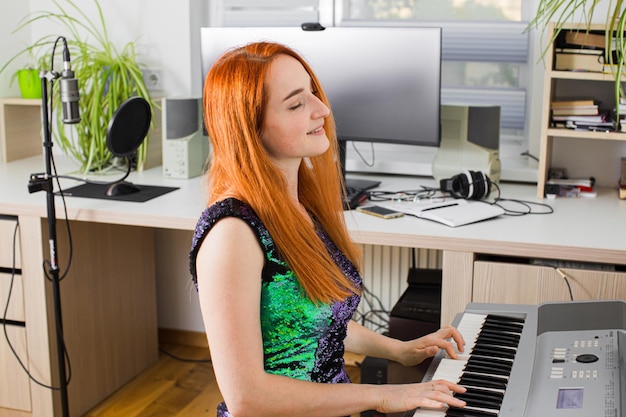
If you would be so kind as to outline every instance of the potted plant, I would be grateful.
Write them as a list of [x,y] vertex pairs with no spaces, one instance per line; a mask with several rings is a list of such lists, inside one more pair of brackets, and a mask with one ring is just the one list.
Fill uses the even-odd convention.
[[[54,131],[55,139],[63,151],[75,159],[81,166],[81,172],[85,173],[101,171],[111,164],[113,157],[106,146],[106,134],[109,121],[120,104],[132,96],[140,96],[146,99],[154,110],[156,103],[151,99],[144,82],[142,69],[136,59],[134,43],[129,41],[120,51],[110,40],[99,0],[93,0],[97,8],[98,16],[97,20],[91,20],[73,0],[53,0],[56,10],[36,12],[26,17],[16,29],[17,31],[43,19],[53,21],[61,25],[66,31],[66,38],[71,57],[72,70],[79,81],[79,105],[81,120],[73,129],[66,129],[62,121],[62,113],[57,110]],[[12,60],[22,53],[29,53],[46,47],[49,52],[57,39],[57,35],[48,35],[36,41],[30,46],[16,55]],[[136,163],[138,171],[144,168],[149,140],[145,140],[137,152]],[[54,97],[54,108],[60,109],[60,98],[57,93]],[[49,59],[47,70],[51,67]],[[7,67],[7,63],[0,71]],[[56,71],[61,72],[57,66]]]
[[[598,4],[603,0],[540,0],[537,9],[535,16],[527,26],[539,28],[544,33],[549,23],[553,24],[553,33],[549,34],[548,45],[552,45],[565,27],[569,24],[578,24],[581,31],[589,33]],[[606,11],[606,17],[604,21],[605,42],[604,55],[605,63],[609,64],[615,81],[614,86],[614,91],[616,111],[616,121],[618,121],[620,112],[619,106],[625,96],[621,86],[624,67],[624,58],[626,51],[626,40],[624,33],[626,22],[626,0],[611,0]],[[548,51],[550,47],[545,47],[542,56]]]

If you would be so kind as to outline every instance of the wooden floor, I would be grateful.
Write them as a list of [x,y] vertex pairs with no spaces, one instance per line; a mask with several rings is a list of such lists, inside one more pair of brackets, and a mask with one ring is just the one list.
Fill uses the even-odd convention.
[[[189,362],[176,359],[162,352],[156,363],[110,397],[88,412],[84,417],[176,417],[215,416],[217,404],[222,401],[210,362]],[[178,357],[197,361],[208,359],[209,353],[207,348],[177,345],[161,345],[162,350]],[[360,382],[360,371],[356,363],[359,359],[347,356],[346,360],[348,372],[353,382]]]

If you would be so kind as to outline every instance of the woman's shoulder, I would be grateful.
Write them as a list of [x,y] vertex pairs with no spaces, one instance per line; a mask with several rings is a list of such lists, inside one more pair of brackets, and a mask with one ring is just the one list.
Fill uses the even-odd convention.
[[234,231],[244,223],[253,231],[259,244],[267,251],[273,242],[266,228],[254,210],[246,203],[234,197],[230,197],[219,201],[204,209],[196,225],[193,236],[190,254],[191,268],[192,274],[195,274],[195,261],[199,248],[204,240],[217,223],[224,219],[230,219],[227,222],[223,222],[223,226]]

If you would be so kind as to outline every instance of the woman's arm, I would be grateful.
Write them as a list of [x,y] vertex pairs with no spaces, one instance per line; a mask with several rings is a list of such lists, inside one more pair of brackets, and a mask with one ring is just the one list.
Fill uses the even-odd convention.
[[382,412],[401,412],[421,406],[441,407],[444,402],[459,406],[465,403],[452,397],[449,390],[462,391],[464,389],[449,383],[441,382],[434,391],[434,384],[386,385],[334,384],[314,383],[266,373],[264,369],[260,316],[261,273],[264,261],[264,255],[254,234],[246,223],[237,218],[225,218],[217,223],[203,242],[197,258],[198,284],[201,308],[218,385],[231,414],[238,417],[252,415],[257,416],[291,416],[322,417],[349,415],[372,409]]
[[446,326],[435,332],[420,338],[408,341],[402,341],[385,336],[368,329],[352,320],[348,326],[348,335],[345,342],[346,350],[363,355],[393,360],[407,366],[416,365],[433,356],[441,349],[445,350],[452,359],[457,357],[454,345],[449,339],[453,339],[459,351],[463,351],[465,343],[459,332],[453,326]]

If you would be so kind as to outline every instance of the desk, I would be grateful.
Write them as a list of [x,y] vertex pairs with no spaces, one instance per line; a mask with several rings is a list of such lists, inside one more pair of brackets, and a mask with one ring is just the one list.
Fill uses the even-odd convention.
[[[155,228],[192,230],[204,205],[204,186],[201,178],[181,181],[164,179],[159,166],[141,173],[133,173],[129,180],[137,184],[174,186],[180,189],[145,203],[123,203],[96,199],[66,198],[75,246],[74,261],[70,274],[61,285],[65,334],[72,359],[74,378],[68,389],[72,415],[80,415],[153,362],[157,356],[153,232]],[[618,200],[612,190],[593,199],[559,199],[548,202],[555,208],[555,214],[499,218],[482,223],[454,228],[409,217],[386,220],[356,212],[346,213],[346,220],[351,234],[358,243],[438,249],[443,251],[442,322],[447,323],[471,301],[516,302],[562,296],[562,278],[550,267],[504,262],[502,256],[522,259],[541,258],[626,266],[626,201]],[[20,225],[21,272],[26,334],[24,350],[28,352],[29,369],[45,382],[55,376],[54,337],[49,286],[43,276],[42,265],[47,250],[45,197],[43,193],[29,194],[27,188],[29,174],[44,170],[42,157],[32,157],[0,165],[0,214],[17,217]],[[626,298],[626,272],[586,272],[576,277],[576,269],[567,269],[577,297]],[[18,412],[1,410],[5,416],[51,416],[58,413],[58,397],[50,391],[27,381],[30,387],[30,409]],[[503,197],[537,201],[535,186],[502,185]],[[425,180],[389,176],[382,178],[384,190],[416,189]],[[67,173],[72,165],[57,156],[58,172]],[[59,240],[65,237],[64,221],[58,221]],[[64,217],[57,198],[57,217]],[[65,189],[75,184],[71,181],[62,180]],[[13,358],[0,358],[0,365]]]

